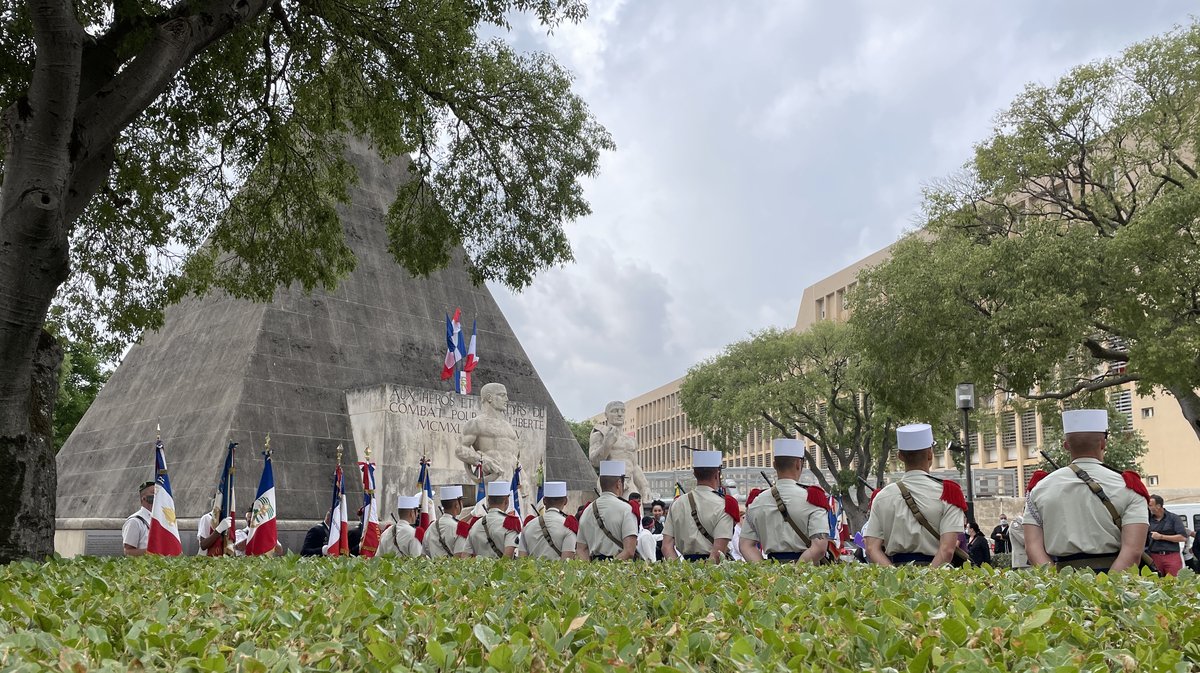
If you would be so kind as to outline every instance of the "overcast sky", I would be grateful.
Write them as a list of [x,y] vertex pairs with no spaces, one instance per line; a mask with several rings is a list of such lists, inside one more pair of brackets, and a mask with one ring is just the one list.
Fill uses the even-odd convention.
[[520,49],[549,51],[576,75],[576,87],[619,147],[603,157],[600,176],[585,185],[594,214],[567,227],[577,258],[573,265],[544,272],[519,296],[498,287],[491,288],[563,414],[577,420],[599,413],[608,400],[630,398],[680,377],[693,365],[761,328],[793,326],[804,288],[890,243],[914,224],[922,188],[970,159],[973,145],[987,136],[995,115],[1029,82],[1051,83],[1073,65],[1111,55],[1132,43],[1190,21],[1185,2],[849,2],[762,0],[593,0],[587,21],[549,35],[529,21],[509,36]]

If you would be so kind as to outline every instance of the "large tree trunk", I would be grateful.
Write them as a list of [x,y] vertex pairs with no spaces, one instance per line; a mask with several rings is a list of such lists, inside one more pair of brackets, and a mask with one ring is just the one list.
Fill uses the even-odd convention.
[[1167,386],[1166,390],[1172,394],[1177,400],[1183,414],[1189,425],[1199,440],[1200,438],[1200,397],[1193,388]]
[[40,560],[53,554],[56,501],[56,466],[53,442],[53,416],[63,352],[54,337],[42,330],[33,360],[29,403],[28,432],[16,435],[0,434],[0,553],[0,563],[29,558]]

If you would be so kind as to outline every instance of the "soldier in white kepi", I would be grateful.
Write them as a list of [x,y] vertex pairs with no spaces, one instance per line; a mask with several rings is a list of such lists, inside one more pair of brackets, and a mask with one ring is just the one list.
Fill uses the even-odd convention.
[[582,560],[629,560],[635,556],[638,525],[631,504],[623,499],[626,476],[626,464],[624,460],[610,461],[600,461],[599,476],[602,494],[586,507],[580,518],[576,548],[576,557]]
[[518,547],[519,557],[531,556],[535,558],[568,560],[575,558],[579,526],[574,517],[566,514],[561,510],[567,504],[567,483],[560,481],[546,481],[543,486],[543,499],[546,509],[540,514],[526,519]]
[[442,485],[438,489],[438,497],[442,513],[425,533],[422,542],[424,555],[431,558],[452,557],[465,551],[466,539],[457,534],[459,522],[457,517],[461,514],[463,507],[463,490],[461,485]]
[[417,531],[414,526],[417,519],[420,502],[420,496],[399,496],[397,500],[397,512],[399,521],[384,531],[375,557],[394,555],[404,557],[419,557],[422,553],[422,544]]
[[1060,567],[1086,567],[1098,572],[1117,571],[1139,567],[1149,527],[1148,493],[1139,476],[1133,472],[1119,472],[1102,464],[1105,453],[1108,427],[1106,410],[1064,410],[1062,417],[1065,447],[1072,457],[1072,463],[1049,474],[1039,470],[1035,472],[1027,488],[1027,504],[1023,522],[1025,549],[1029,562],[1034,565],[1054,563]]
[[967,503],[957,482],[938,479],[927,473],[933,463],[934,440],[931,427],[927,424],[911,424],[899,427],[896,432],[898,455],[906,470],[899,481],[887,485],[876,494],[870,506],[870,516],[863,531],[868,559],[883,566],[907,564],[935,567],[950,563],[958,550],[959,535],[963,532]]
[[464,523],[469,524],[465,536],[467,541],[465,551],[458,556],[472,556],[489,558],[514,557],[521,529],[519,517],[507,513],[511,491],[509,481],[493,481],[486,484],[487,511],[482,517],[474,518],[460,523],[460,533]]
[[681,557],[686,560],[720,562],[727,553],[735,524],[740,520],[740,507],[733,497],[719,494],[722,454],[718,451],[693,451],[693,473],[698,484],[685,495],[678,498],[669,509],[663,530],[663,554],[665,559],[672,560]]
[[827,551],[829,534],[828,495],[819,485],[804,487],[797,483],[803,469],[804,443],[797,439],[774,439],[773,444],[773,466],[778,476],[776,483],[766,491],[754,491],[748,499],[745,520],[742,524],[739,547],[743,558],[748,561],[761,561],[766,557],[772,560],[787,562],[805,561],[815,564],[822,562]]

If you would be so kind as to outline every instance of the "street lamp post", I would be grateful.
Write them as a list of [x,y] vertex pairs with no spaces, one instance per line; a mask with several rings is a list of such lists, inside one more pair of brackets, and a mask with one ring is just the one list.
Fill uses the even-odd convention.
[[957,408],[962,411],[963,425],[963,446],[966,453],[965,470],[967,510],[967,522],[974,522],[974,483],[972,473],[973,450],[971,444],[969,433],[969,414],[975,405],[975,387],[973,383],[964,382],[956,385],[956,392]]

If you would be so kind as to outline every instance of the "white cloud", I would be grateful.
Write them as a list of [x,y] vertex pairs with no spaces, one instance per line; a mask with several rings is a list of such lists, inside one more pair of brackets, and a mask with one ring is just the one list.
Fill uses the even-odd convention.
[[548,50],[577,75],[576,88],[615,137],[619,150],[603,158],[602,174],[585,185],[595,214],[568,229],[578,258],[574,266],[546,272],[523,295],[495,294],[564,414],[578,418],[593,415],[609,400],[639,394],[679,376],[692,364],[757,329],[793,324],[803,288],[894,241],[899,232],[912,227],[924,186],[960,167],[990,130],[993,117],[1029,81],[1049,82],[1069,68],[1187,20],[1188,8],[1167,3],[1073,2],[1050,4],[1027,0],[997,5],[966,3],[789,2],[745,3],[705,0],[682,3],[595,0],[585,23],[547,34],[539,27],[521,28],[511,36],[520,48]]

